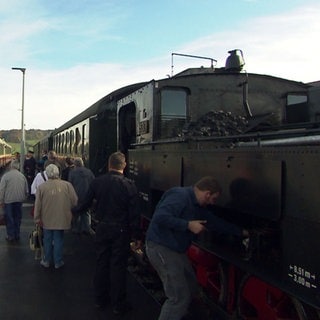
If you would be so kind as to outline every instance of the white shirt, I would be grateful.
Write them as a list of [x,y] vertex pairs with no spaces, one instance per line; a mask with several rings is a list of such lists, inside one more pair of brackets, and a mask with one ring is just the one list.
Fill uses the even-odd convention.
[[[31,194],[35,195],[38,187],[40,185],[46,181],[48,180],[48,179],[47,175],[45,171],[41,172],[43,173],[40,172],[36,175],[32,183],[31,188]],[[45,177],[45,181],[44,179],[42,175],[42,173]]]

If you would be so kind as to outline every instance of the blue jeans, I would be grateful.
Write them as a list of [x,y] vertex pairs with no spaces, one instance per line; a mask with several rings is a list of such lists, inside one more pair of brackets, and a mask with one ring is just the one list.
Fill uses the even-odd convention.
[[43,234],[44,238],[43,239],[44,255],[43,260],[50,263],[53,261],[55,265],[60,265],[63,260],[63,254],[64,234],[64,230],[55,230],[43,229]]
[[4,212],[6,220],[6,225],[7,235],[9,240],[19,240],[20,236],[20,228],[22,216],[22,202],[14,202],[12,203],[6,203],[4,206]]
[[185,253],[178,253],[168,248],[149,241],[146,244],[146,252],[150,262],[157,272],[163,284],[165,294],[167,298],[162,307],[158,320],[180,320],[183,316],[187,314],[189,305],[193,297],[199,293],[199,289],[194,271],[188,258]]

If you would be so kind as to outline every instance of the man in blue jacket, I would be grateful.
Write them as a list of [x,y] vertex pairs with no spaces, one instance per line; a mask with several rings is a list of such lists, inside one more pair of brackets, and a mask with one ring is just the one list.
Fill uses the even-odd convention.
[[146,253],[151,263],[157,272],[163,284],[164,290],[167,298],[162,307],[159,320],[180,320],[183,316],[187,314],[188,308],[193,296],[197,295],[198,287],[194,272],[186,254],[186,252],[195,236],[208,229],[221,233],[231,234],[240,237],[247,236],[247,231],[243,230],[237,226],[220,219],[211,213],[206,207],[215,203],[221,193],[221,188],[217,181],[211,177],[203,177],[192,187],[176,187],[165,192],[157,206],[146,234]]

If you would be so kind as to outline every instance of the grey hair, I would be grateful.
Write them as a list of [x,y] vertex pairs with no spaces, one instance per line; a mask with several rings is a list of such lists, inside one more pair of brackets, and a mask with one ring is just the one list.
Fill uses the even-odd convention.
[[84,166],[84,164],[82,158],[78,157],[75,157],[74,160],[74,164],[76,167],[80,167]]
[[59,170],[59,169],[56,165],[52,164],[49,164],[46,168],[45,170],[49,179],[58,179],[60,175]]
[[12,160],[10,164],[10,166],[12,169],[16,169],[19,170],[20,166],[20,165],[19,161],[15,160]]

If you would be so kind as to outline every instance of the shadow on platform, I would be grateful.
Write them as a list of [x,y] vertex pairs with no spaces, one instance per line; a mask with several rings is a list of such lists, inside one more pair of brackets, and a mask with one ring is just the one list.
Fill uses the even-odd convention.
[[75,319],[82,320],[95,319],[99,320],[106,319],[111,320],[115,319],[150,320],[157,319],[160,309],[159,305],[153,299],[137,282],[129,273],[128,278],[128,300],[133,304],[133,310],[121,317],[113,315],[112,311],[108,308],[102,311],[95,309],[93,298],[92,278],[95,262],[95,256],[92,236],[76,235],[70,232],[65,232],[64,260],[65,266],[57,271],[53,268],[44,269],[35,258],[34,252],[30,250],[28,236],[34,226],[33,221],[30,215],[31,203],[25,203],[23,207],[23,216],[21,228],[21,238],[18,243],[8,244],[5,239],[6,235],[5,226],[0,226],[0,319],[7,320],[62,320]]

